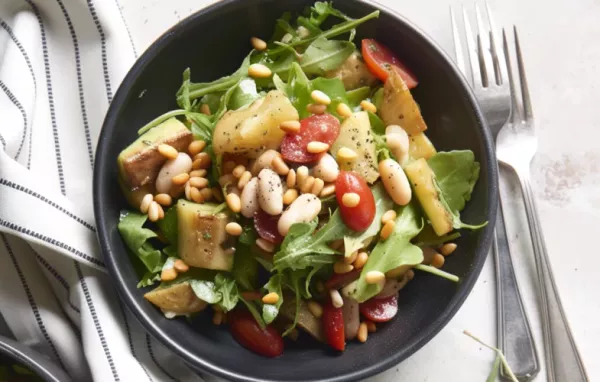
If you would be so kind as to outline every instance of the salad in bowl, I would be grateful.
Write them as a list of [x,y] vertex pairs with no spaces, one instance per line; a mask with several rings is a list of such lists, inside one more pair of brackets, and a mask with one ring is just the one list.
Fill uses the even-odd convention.
[[249,37],[251,50],[235,73],[208,83],[193,83],[190,68],[183,73],[183,83],[175,96],[179,108],[159,116],[139,129],[139,137],[118,155],[119,184],[132,209],[122,211],[118,228],[140,271],[139,287],[152,287],[144,296],[169,318],[211,312],[214,325],[228,325],[234,338],[244,347],[269,358],[283,353],[285,336],[293,340],[303,332],[341,352],[347,341],[362,341],[396,315],[402,288],[421,272],[428,272],[458,283],[458,277],[442,270],[446,257],[455,252],[459,229],[478,229],[487,223],[466,224],[459,217],[478,180],[480,166],[471,150],[438,152],[427,136],[427,125],[411,92],[419,81],[394,53],[373,38],[355,41],[356,27],[377,20],[378,10],[355,20],[325,2],[317,2],[297,18],[286,12],[278,21],[268,42],[258,37]]

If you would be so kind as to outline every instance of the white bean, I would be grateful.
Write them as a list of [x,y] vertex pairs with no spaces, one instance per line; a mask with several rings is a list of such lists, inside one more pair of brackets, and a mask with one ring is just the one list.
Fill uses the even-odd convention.
[[297,198],[281,216],[278,222],[278,231],[283,236],[287,235],[290,228],[294,223],[305,222],[310,222],[317,216],[321,209],[321,202],[319,198],[312,194],[303,194]]
[[313,175],[321,179],[326,182],[332,182],[336,180],[339,174],[339,166],[334,157],[329,154],[324,154],[320,159],[317,164],[313,169]]
[[271,164],[274,158],[280,155],[277,151],[273,150],[267,150],[258,157],[254,162],[250,168],[253,176],[258,175],[263,169],[267,168],[271,169]]
[[401,166],[395,161],[391,159],[387,159],[379,162],[379,170],[384,187],[389,195],[393,200],[396,203],[403,206],[410,202],[412,195],[412,191],[408,180]]
[[260,206],[267,214],[274,215],[280,215],[283,209],[283,189],[280,177],[271,169],[266,168],[261,170],[258,176],[258,201]]
[[334,289],[332,289],[328,292],[330,292],[330,296],[332,303],[332,305],[336,308],[341,308],[344,304],[344,302],[341,295],[338,290]]
[[252,218],[255,212],[259,210],[258,193],[258,180],[255,176],[247,183],[242,192],[241,197],[241,214],[248,218]]
[[348,340],[354,339],[357,335],[360,324],[359,305],[357,301],[351,298],[343,298],[342,315],[344,319],[344,329],[345,339]]
[[175,176],[184,173],[189,173],[192,168],[192,160],[188,154],[180,152],[175,159],[167,160],[161,169],[157,177],[155,185],[158,193],[168,193],[172,187],[172,183],[171,179]]
[[386,142],[388,146],[400,164],[403,165],[408,161],[409,157],[409,137],[405,130],[399,126],[395,125],[391,125],[386,128]]

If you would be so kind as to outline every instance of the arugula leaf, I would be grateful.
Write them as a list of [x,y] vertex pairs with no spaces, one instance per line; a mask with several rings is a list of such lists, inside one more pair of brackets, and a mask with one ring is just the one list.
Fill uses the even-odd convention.
[[311,8],[310,19],[311,24],[318,27],[330,16],[334,16],[347,21],[354,20],[333,7],[333,2],[321,2],[317,1]]
[[279,299],[276,304],[263,304],[262,317],[266,324],[269,324],[274,321],[278,314],[282,303],[283,303],[282,282],[282,275],[278,273],[273,275],[272,275],[267,283],[264,287],[269,293],[273,292],[279,294]]
[[176,204],[167,210],[163,219],[158,220],[156,223],[162,233],[171,245],[177,246],[178,238],[178,230],[177,209]]
[[415,269],[427,272],[438,276],[457,283],[457,282],[461,281],[459,277],[455,275],[429,265],[422,264],[418,264],[414,266],[414,270]]
[[256,82],[251,78],[243,78],[238,84],[236,88],[233,92],[227,104],[229,110],[236,110],[245,106],[251,103],[260,97],[257,91]]
[[361,87],[356,89],[347,91],[346,96],[347,101],[350,108],[355,111],[360,111],[360,103],[364,100],[368,98],[371,92],[371,88],[367,86]]
[[212,140],[212,128],[213,124],[210,118],[204,114],[196,112],[186,112],[186,117],[191,124],[191,130],[195,139],[198,140],[198,139],[203,140],[209,144]]
[[198,298],[210,304],[217,304],[226,312],[234,309],[240,298],[238,288],[234,280],[220,273],[215,276],[214,281],[193,279],[189,281],[193,291]]
[[256,285],[258,274],[258,264],[253,255],[251,249],[248,245],[243,245],[240,240],[238,243],[235,254],[235,259],[232,271],[231,272],[238,285],[244,290],[254,290]]
[[225,92],[221,98],[219,106],[217,110],[212,117],[213,122],[211,126],[211,133],[214,128],[218,122],[228,109],[227,106],[228,106],[233,95],[239,87],[240,83],[245,79],[243,75],[236,83]]
[[274,74],[273,77],[273,82],[276,89],[282,92],[288,96],[288,99],[292,91],[290,86],[286,83],[276,74]]
[[156,282],[158,282],[161,280],[160,275],[160,273],[147,271],[143,276],[138,283],[136,287],[141,288],[151,286]]
[[380,292],[380,287],[375,284],[368,284],[365,279],[367,273],[371,271],[379,271],[385,273],[391,270],[404,265],[413,265],[420,264],[423,260],[423,254],[420,248],[410,243],[410,240],[419,233],[422,228],[422,219],[414,202],[411,203],[401,208],[398,214],[394,230],[390,236],[384,241],[380,241],[374,248],[371,253],[367,262],[364,267],[353,291],[350,292],[351,296],[359,302],[364,302]]
[[372,99],[373,104],[376,106],[377,110],[380,110],[381,106],[383,101],[384,89],[383,87],[379,87],[373,94]]
[[203,280],[191,280],[190,285],[196,296],[200,299],[210,304],[215,304],[221,301],[222,297],[221,293],[217,289],[216,285],[213,281]]
[[[335,116],[340,120],[344,119],[337,113],[337,106],[341,103],[348,103],[345,88],[343,82],[338,78],[328,78],[318,77],[311,81],[311,92],[314,90],[320,90],[329,96],[332,102],[327,107],[327,112]],[[307,114],[306,106],[304,108],[304,113],[300,113],[303,117],[306,112]]]
[[413,240],[414,244],[420,247],[428,246],[432,247],[441,245],[446,242],[455,240],[462,235],[458,231],[441,236],[439,236],[434,232],[433,227],[428,223],[424,228]]
[[215,93],[210,93],[206,95],[201,98],[201,103],[204,104],[208,105],[209,109],[210,109],[211,113],[215,113],[218,108],[220,104],[221,98],[223,96],[224,92],[213,92]]
[[154,127],[171,118],[187,114],[189,111],[182,109],[174,110],[165,113],[157,117],[142,127],[138,131],[138,136],[143,134]]
[[255,243],[257,238],[257,234],[254,228],[253,224],[251,220],[250,221],[249,219],[247,224],[243,224],[243,229],[242,234],[238,237],[238,242],[247,246],[251,246]]
[[239,300],[243,302],[246,306],[254,318],[261,328],[261,329],[265,329],[266,325],[255,304],[253,301],[249,301],[245,300],[240,294],[239,299]]
[[323,37],[320,37],[310,44],[302,56],[301,66],[306,74],[320,76],[324,75],[326,71],[336,69],[343,64],[346,60],[356,49],[353,43],[347,41],[329,40]]
[[344,237],[345,257],[349,257],[355,252],[364,247],[364,243],[378,234],[381,227],[381,216],[388,210],[392,208],[394,204],[387,194],[381,183],[379,183],[371,188],[376,204],[376,212],[374,220],[367,230],[360,232],[356,232],[352,231],[345,235]]
[[[118,225],[118,229],[126,245],[142,262],[148,271],[152,273],[160,272],[165,261],[165,256],[148,241],[156,237],[156,233],[149,229],[142,227],[147,220],[147,216],[139,213],[128,211],[122,211]],[[148,276],[147,281],[152,277]]]

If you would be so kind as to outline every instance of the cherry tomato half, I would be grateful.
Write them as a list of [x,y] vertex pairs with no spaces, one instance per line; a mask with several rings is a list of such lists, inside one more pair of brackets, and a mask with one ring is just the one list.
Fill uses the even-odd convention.
[[261,209],[254,213],[254,225],[257,232],[260,237],[272,243],[277,244],[281,243],[283,241],[283,237],[280,234],[277,227],[278,221],[281,215],[277,215],[273,216],[268,214]]
[[[359,175],[353,172],[341,171],[335,183],[336,191],[336,197],[344,223],[351,229],[355,231],[364,231],[369,227],[374,219],[376,211],[375,201],[372,193],[366,181]],[[342,201],[344,193],[356,193],[360,197],[360,201],[356,207],[347,207],[343,205]]]
[[343,352],[345,348],[345,341],[344,322],[342,308],[335,308],[332,304],[331,300],[328,298],[323,307],[322,323],[326,339],[328,344],[335,349]]
[[237,310],[228,314],[230,321],[230,329],[234,339],[243,346],[256,353],[266,357],[277,357],[283,353],[284,344],[281,336],[274,327],[268,326],[262,330],[250,312],[243,310]]
[[322,142],[330,145],[337,139],[340,129],[340,124],[337,118],[329,114],[322,114],[320,115],[313,115],[302,120],[300,130],[296,133],[289,133],[284,136],[281,146],[281,153],[284,159],[289,162],[301,163],[303,164],[316,162],[324,154],[316,154],[307,152],[307,146],[309,142],[314,141]]
[[359,305],[360,313],[368,319],[375,322],[385,322],[389,321],[397,314],[398,308],[398,294],[389,297],[378,299],[372,298]]
[[373,39],[362,39],[362,54],[369,70],[384,83],[389,75],[389,70],[396,70],[406,83],[408,88],[411,89],[417,86],[418,82],[415,76],[410,71],[387,47]]

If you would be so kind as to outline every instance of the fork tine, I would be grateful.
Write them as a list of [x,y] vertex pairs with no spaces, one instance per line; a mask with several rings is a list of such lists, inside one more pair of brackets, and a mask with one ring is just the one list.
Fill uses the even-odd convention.
[[503,84],[508,81],[507,74],[506,63],[503,50],[499,42],[495,33],[497,31],[495,21],[493,16],[488,2],[486,1],[485,3],[488,20],[490,27],[490,36],[492,51],[492,57],[494,61],[496,76],[497,85]]
[[521,87],[523,108],[524,115],[526,120],[532,119],[533,115],[531,103],[525,71],[524,64],[520,47],[517,30],[516,26],[513,26],[515,40],[517,61],[518,63],[519,74]]
[[502,32],[503,36],[503,44],[506,62],[507,67],[507,71],[510,88],[511,107],[509,120],[510,119],[512,123],[516,123],[521,120],[520,113],[518,105],[518,100],[516,96],[516,89],[514,81],[513,73],[510,61],[510,57],[507,38],[505,30],[503,28]]
[[473,37],[473,33],[466,10],[463,5],[462,9],[467,47],[471,70],[471,73],[474,87],[482,86],[482,79],[479,64],[479,60],[477,52],[477,48],[474,41]]
[[467,73],[465,64],[464,59],[464,55],[462,49],[462,45],[453,9],[454,8],[450,7],[450,11],[451,21],[453,36],[455,50],[456,62],[457,65],[465,77],[467,77]]
[[478,3],[475,3],[475,9],[478,32],[478,41],[480,64],[483,73],[482,82],[485,87],[489,86],[496,79],[493,75],[494,67],[490,50],[489,31],[484,31],[484,26],[485,26]]

